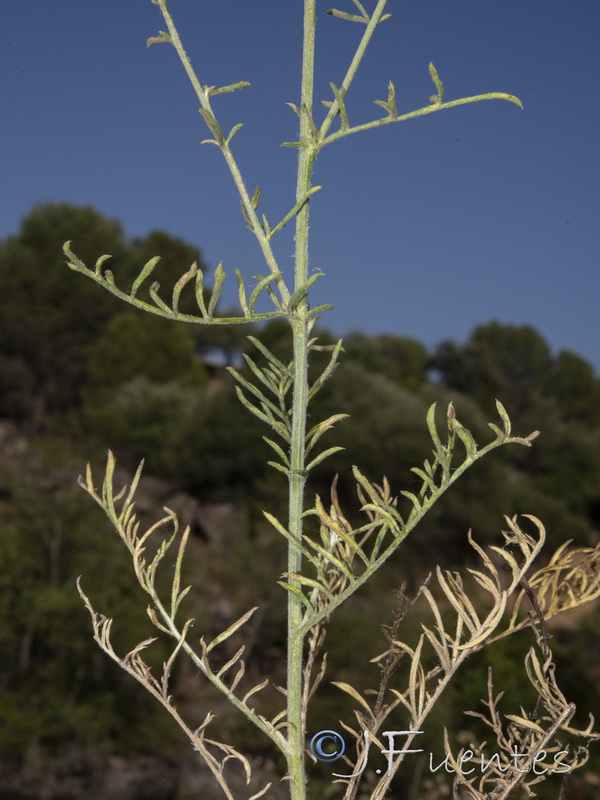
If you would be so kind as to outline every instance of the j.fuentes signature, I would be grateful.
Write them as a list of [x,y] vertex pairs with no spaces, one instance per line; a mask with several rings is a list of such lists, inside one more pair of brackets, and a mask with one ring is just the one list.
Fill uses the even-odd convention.
[[[543,749],[534,754],[520,753],[515,745],[509,763],[502,763],[500,754],[494,753],[487,759],[482,753],[478,758],[472,750],[467,750],[458,758],[458,771],[464,775],[472,774],[478,768],[473,764],[478,764],[482,774],[492,766],[500,772],[506,772],[510,770],[521,773],[533,772],[537,775],[543,775],[547,773],[563,773],[571,771],[571,766],[561,761],[560,757],[569,754],[566,750],[553,753],[554,768],[541,766],[549,754]],[[309,748],[317,760],[324,762],[333,762],[342,757],[345,751],[345,741],[338,732],[331,730],[323,730],[313,736]],[[384,731],[381,736],[388,738],[388,747],[380,751],[387,759],[387,774],[391,774],[394,764],[394,758],[405,754],[422,753],[423,749],[395,749],[395,737],[420,734],[424,731]],[[350,775],[333,773],[334,777],[345,778],[354,778],[360,776],[366,768],[371,740],[368,731],[364,731],[365,749],[359,771]],[[433,754],[429,752],[429,768],[432,774],[443,767],[449,773],[458,772],[450,762],[449,754],[438,764],[434,766]],[[378,768],[377,775],[382,772]]]

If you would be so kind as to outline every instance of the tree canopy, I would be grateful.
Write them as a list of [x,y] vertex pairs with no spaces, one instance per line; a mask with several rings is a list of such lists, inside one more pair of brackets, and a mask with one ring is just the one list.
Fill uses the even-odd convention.
[[[112,254],[111,266],[120,285],[128,285],[151,256],[160,255],[163,259],[157,268],[158,278],[171,287],[194,259],[206,271],[199,250],[163,232],[154,231],[144,238],[130,242],[125,239],[120,223],[109,219],[90,207],[77,207],[62,203],[36,206],[22,222],[20,233],[0,243],[0,415],[31,423],[37,429],[43,427],[47,413],[67,411],[80,403],[81,389],[86,385],[90,358],[99,338],[107,335],[107,326],[112,317],[126,310],[118,300],[66,267],[62,252],[63,242],[71,240],[83,260],[92,265],[101,254]],[[122,341],[123,347],[133,359],[127,365],[125,352],[121,352],[120,369],[131,376],[139,373],[140,357]],[[152,323],[140,322],[136,334],[139,341],[140,331],[150,329]],[[167,334],[175,346],[186,338],[176,334]],[[155,352],[154,360],[165,358]],[[129,317],[131,330],[136,327]]]
[[[280,319],[258,327],[235,326],[209,331],[134,311],[67,267],[61,254],[65,239],[88,264],[111,252],[116,283],[126,288],[150,257],[162,256],[154,274],[166,292],[194,260],[206,272],[199,249],[160,230],[128,241],[119,223],[91,209],[60,204],[38,206],[24,219],[20,233],[0,243],[0,416],[26,429],[52,431],[54,450],[76,453],[82,444],[62,423],[69,415],[104,454],[108,445],[117,452],[120,466],[132,468],[144,457],[149,475],[164,479],[202,503],[236,503],[247,519],[259,520],[264,496],[286,504],[282,476],[265,463],[272,454],[263,440],[265,429],[238,401],[231,378],[223,368],[204,369],[202,348],[216,347],[223,353],[223,367],[243,351],[259,363],[263,355],[246,337],[250,332],[286,364],[292,356],[289,326]],[[329,488],[337,472],[340,498],[353,515],[358,507],[349,468],[354,463],[375,483],[387,474],[394,492],[413,489],[411,467],[420,465],[432,450],[424,418],[431,403],[436,402],[441,423],[450,399],[479,444],[490,440],[487,421],[496,421],[495,398],[504,403],[520,436],[539,428],[541,435],[530,450],[495,454],[469,473],[428,514],[419,533],[382,576],[384,590],[416,575],[431,558],[464,559],[466,532],[472,526],[479,541],[497,535],[503,514],[533,513],[548,522],[550,546],[571,538],[592,543],[600,524],[600,382],[591,364],[567,350],[554,355],[541,334],[530,326],[514,326],[495,321],[476,327],[464,344],[445,340],[432,352],[407,336],[348,334],[341,366],[315,399],[311,412],[316,421],[341,411],[350,415],[322,440],[346,448],[320,464],[310,476],[309,490],[329,502]],[[124,702],[130,707],[128,686],[90,656],[83,674],[70,684],[88,647],[88,627],[73,588],[74,576],[88,572],[95,593],[126,618],[132,603],[128,570],[115,565],[109,585],[90,554],[104,563],[119,556],[104,536],[90,538],[99,525],[95,510],[69,492],[53,493],[35,483],[19,488],[21,477],[0,453],[0,582],[7,601],[0,615],[0,639],[19,658],[0,668],[0,695],[5,720],[0,727],[0,747],[24,749],[31,740],[57,743],[71,736],[112,737]],[[272,580],[272,540],[266,546],[242,530],[226,564],[211,562],[210,569],[226,570],[234,586],[250,568],[257,582]],[[133,713],[124,737],[137,737],[154,713],[142,706]],[[354,633],[369,637],[370,615],[348,621]],[[312,368],[315,377],[328,361],[328,353],[314,352]],[[134,639],[145,618],[132,611],[129,617]],[[314,331],[323,345],[337,341],[332,332]],[[69,642],[61,635],[69,619]]]

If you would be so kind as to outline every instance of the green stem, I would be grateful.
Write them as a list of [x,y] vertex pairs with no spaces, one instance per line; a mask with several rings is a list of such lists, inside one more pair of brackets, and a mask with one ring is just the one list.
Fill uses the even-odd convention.
[[[252,231],[257,239],[266,262],[273,274],[280,273],[279,268],[268,238],[259,220],[228,142],[223,138],[217,137],[216,142],[222,153],[228,166],[241,199],[242,204],[249,220]],[[171,42],[175,48],[189,79],[200,102],[202,109],[217,123],[211,107],[208,87],[203,86],[192,67],[191,62],[184,48],[172,18],[167,8],[167,0],[159,0],[155,3],[159,6],[166,24]],[[290,295],[282,277],[280,275],[276,280],[282,298],[285,303]]]
[[[348,69],[340,88],[341,97],[344,98],[349,89],[365,53],[367,47],[384,12],[388,0],[379,0],[379,1],[371,17],[351,63]],[[320,139],[325,138],[338,111],[338,102],[334,101],[320,129]]]
[[[290,313],[293,336],[294,375],[289,486],[289,528],[292,538],[288,550],[288,572],[300,574],[302,566],[301,540],[302,536],[302,514],[304,509],[305,469],[305,446],[308,391],[308,303],[305,298]],[[301,601],[294,593],[288,592],[288,605],[287,720],[289,724],[288,735],[290,753],[288,760],[291,800],[304,800],[306,795],[304,761],[305,722],[303,710],[303,654],[304,634],[300,632],[303,610]],[[305,0],[300,129],[300,139],[307,144],[310,139],[310,124],[313,102],[315,31],[316,17],[316,0]],[[306,283],[308,271],[308,237],[310,200],[301,206],[296,218],[295,255],[295,292]],[[299,149],[296,201],[301,202],[308,195],[315,151],[313,146],[306,144]]]
[[410,119],[426,115],[441,110],[468,104],[475,104],[481,101],[498,99],[507,101],[515,104],[522,108],[522,103],[516,96],[500,92],[494,92],[485,94],[467,97],[443,103],[434,103],[419,109],[394,117],[386,117],[339,131],[329,135],[321,143],[322,147],[348,135],[368,130],[385,125]]

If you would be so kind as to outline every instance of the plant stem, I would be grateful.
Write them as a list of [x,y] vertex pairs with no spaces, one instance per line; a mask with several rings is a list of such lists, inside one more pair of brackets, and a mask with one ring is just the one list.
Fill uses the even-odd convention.
[[[227,140],[223,138],[214,142],[219,146],[231,173],[252,230],[257,239],[266,262],[272,273],[277,274],[279,270],[269,239],[263,230],[230,147]],[[169,37],[181,61],[203,110],[209,113],[210,117],[216,122],[211,108],[209,87],[202,85],[192,66],[188,55],[184,48],[170,13],[167,8],[167,0],[156,0],[167,26]],[[276,281],[284,303],[290,297],[282,277],[278,277]]]
[[[306,420],[308,396],[308,301],[304,299],[290,313],[293,336],[294,375],[289,486],[289,530],[292,536],[288,549],[288,572],[299,573],[302,567],[302,554],[300,545],[302,534],[302,514],[304,509]],[[302,704],[303,650],[304,636],[300,631],[302,616],[302,603],[294,593],[288,592],[287,718],[290,753],[288,760],[291,800],[305,800],[304,746],[305,724]],[[301,97],[300,140],[304,143],[299,149],[296,201],[300,202],[308,194],[315,155],[314,145],[310,144],[310,124],[313,101],[316,0],[305,0]],[[294,292],[306,283],[308,271],[308,238],[310,201],[306,201],[296,216]]]
[[[340,87],[340,93],[343,99],[348,91],[363,58],[367,47],[384,12],[388,0],[379,0],[379,1],[373,13],[342,83]],[[337,101],[334,101],[321,127],[320,131],[321,139],[326,137],[339,109]]]

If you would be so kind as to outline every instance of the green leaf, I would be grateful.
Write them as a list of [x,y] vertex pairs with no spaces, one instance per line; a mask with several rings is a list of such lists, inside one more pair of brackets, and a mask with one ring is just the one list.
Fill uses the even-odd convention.
[[148,261],[144,266],[142,270],[134,282],[131,289],[130,296],[133,299],[136,295],[138,290],[142,283],[152,272],[161,258],[160,256],[156,256]]
[[268,283],[265,287],[266,292],[276,308],[283,312],[282,306],[280,302],[274,293],[270,285]]
[[496,400],[496,405],[497,409],[502,421],[505,435],[508,438],[511,434],[511,422],[507,412],[505,408],[499,400]]
[[362,23],[367,25],[370,20],[368,16],[365,17],[347,13],[334,9],[329,9],[326,13],[335,17],[349,21]]
[[349,120],[343,96],[339,88],[334,83],[330,82],[330,86],[335,96],[339,114],[341,119],[341,130],[343,131],[348,129],[349,125]]
[[280,375],[290,375],[290,370],[280,360],[276,358],[270,350],[258,339],[252,336],[247,336],[248,340],[263,354]]
[[308,392],[308,399],[311,400],[329,379],[337,368],[340,355],[343,350],[341,338],[336,344],[331,352],[331,356],[327,365],[321,374],[309,389]]
[[66,241],[63,246],[63,251],[67,256],[69,260],[68,265],[73,270],[81,272],[86,273],[90,272],[83,262],[79,259],[77,257],[70,249],[71,241]]
[[263,230],[267,239],[271,239],[272,233],[267,218],[265,214],[261,215],[262,220],[262,224]]
[[196,262],[194,262],[188,271],[178,279],[173,289],[172,302],[172,308],[175,313],[178,313],[179,298],[184,287],[196,274],[198,267]]
[[288,456],[279,445],[271,440],[267,436],[262,436],[263,440],[274,450],[281,459],[283,464],[289,469],[290,465],[289,458]]
[[260,278],[260,280],[256,287],[252,291],[249,302],[249,310],[252,315],[254,312],[255,305],[260,295],[265,288],[268,288],[271,282],[281,277],[281,272],[276,272],[265,277],[260,275],[254,277]]
[[303,585],[305,585],[324,593],[329,599],[334,600],[334,596],[329,587],[323,583],[303,575],[295,573],[286,573],[287,577]]
[[202,316],[207,319],[208,313],[205,302],[204,297],[203,272],[201,269],[198,269],[196,275],[196,280],[195,291],[196,301]]
[[95,267],[95,274],[99,276],[101,273],[102,267],[105,262],[113,256],[106,254],[99,257],[96,262]]
[[227,93],[232,92],[246,88],[251,87],[251,83],[246,81],[242,81],[237,83],[219,88],[211,87],[208,92],[209,97],[223,93]]
[[166,312],[170,314],[171,310],[166,303],[159,297],[158,292],[160,288],[160,283],[154,282],[151,286],[149,290],[150,295],[157,307]]
[[102,497],[103,503],[108,511],[113,505],[113,484],[114,472],[116,465],[114,455],[109,448],[107,455],[107,463],[105,471],[105,476],[102,489]]
[[421,503],[419,499],[413,493],[406,491],[401,491],[401,494],[409,499],[413,505],[416,510],[421,510]]
[[354,4],[358,9],[361,12],[362,16],[368,18],[368,15],[364,7],[359,1],[360,0],[352,0]]
[[242,700],[242,704],[246,705],[248,700],[251,696],[264,688],[269,685],[269,680],[267,679],[262,682],[263,683],[258,684],[248,691],[244,696]]
[[310,600],[302,591],[299,587],[293,584],[287,582],[281,581],[277,581],[277,583],[288,591],[292,593],[298,597],[301,601],[312,613],[316,613],[316,609]]
[[289,478],[290,470],[277,462],[273,461],[266,461],[267,465],[272,467],[283,474],[287,478]]
[[309,317],[312,316],[317,315],[325,311],[334,310],[335,306],[331,304],[324,304],[314,308],[309,311]]
[[477,445],[470,431],[463,426],[458,420],[454,419],[452,423],[454,430],[465,446],[467,457],[470,459],[474,458],[477,452]]
[[333,454],[340,451],[344,450],[346,448],[339,446],[334,446],[324,451],[311,461],[305,468],[306,472],[308,472],[328,457]]
[[200,113],[203,117],[212,134],[215,136],[216,144],[221,145],[224,143],[224,136],[222,130],[212,113],[207,109],[201,109]]
[[229,145],[235,134],[243,127],[243,123],[237,123],[231,130],[226,140],[226,144]]
[[241,385],[257,398],[277,416],[284,420],[288,419],[286,413],[281,409],[276,406],[264,395],[260,389],[248,381],[233,368],[229,366],[228,370]]
[[249,620],[258,609],[258,607],[254,607],[247,612],[230,626],[223,632],[215,637],[206,647],[206,653],[210,652],[213,648],[227,639]]
[[430,407],[427,416],[427,424],[429,432],[435,447],[435,452],[438,456],[444,453],[444,448],[439,437],[435,420],[435,413],[437,404],[435,401]]
[[391,118],[395,120],[398,116],[397,106],[395,100],[395,87],[391,80],[388,85],[388,99],[387,103]]
[[278,389],[279,389],[278,385],[273,380],[271,370],[264,370],[258,367],[251,357],[244,353],[243,357],[246,363],[251,370],[260,381],[265,386],[278,397],[279,395]]
[[315,550],[321,554],[321,556],[352,581],[354,581],[354,577],[353,574],[346,564],[345,564],[328,550],[315,542],[311,541],[311,545]]
[[263,511],[263,514],[265,517],[282,536],[295,545],[298,546],[298,540],[271,514],[269,512]]
[[443,95],[444,91],[443,86],[436,69],[432,62],[429,65],[429,72],[433,82],[437,90],[437,95],[431,96],[430,99],[433,103],[442,104],[443,100]]
[[262,411],[256,406],[248,400],[238,385],[235,388],[237,396],[240,402],[254,415],[267,424],[271,424],[271,421],[264,411]]
[[306,453],[308,453],[313,446],[324,433],[329,430],[339,421],[349,418],[349,414],[335,414],[314,426],[306,436]]
[[288,105],[297,115],[300,119],[301,114],[301,110],[300,109],[296,104],[289,102],[285,104]]
[[303,199],[298,202],[268,235],[270,238],[289,222],[307,202],[311,195],[321,190],[322,186],[313,186],[307,193]]
[[308,123],[311,133],[312,142],[316,144],[319,140],[319,132],[317,128],[312,115],[309,108],[305,105],[303,105],[301,110],[307,119]]
[[215,271],[215,280],[211,297],[209,303],[207,315],[209,319],[212,318],[221,294],[222,288],[225,278],[225,272],[220,261]]
[[250,311],[247,302],[246,295],[246,291],[242,275],[239,269],[236,269],[236,277],[238,286],[238,290],[240,306],[245,316],[248,317],[250,316]]

